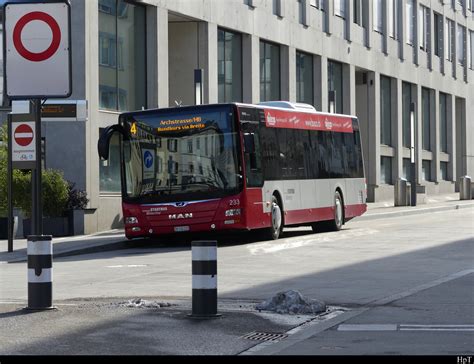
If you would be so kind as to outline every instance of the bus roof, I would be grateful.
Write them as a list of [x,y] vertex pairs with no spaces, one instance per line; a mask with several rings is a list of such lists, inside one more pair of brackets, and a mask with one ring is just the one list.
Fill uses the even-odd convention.
[[309,104],[293,103],[285,101],[272,101],[270,102],[263,102],[259,104],[237,103],[208,104],[196,105],[191,105],[176,107],[158,108],[125,112],[121,114],[121,116],[134,115],[147,114],[155,112],[172,112],[170,111],[189,110],[203,108],[212,108],[221,106],[230,106],[245,107],[263,109],[272,109],[290,112],[296,112],[330,116],[333,116],[357,119],[357,116],[351,115],[332,113],[318,111]]

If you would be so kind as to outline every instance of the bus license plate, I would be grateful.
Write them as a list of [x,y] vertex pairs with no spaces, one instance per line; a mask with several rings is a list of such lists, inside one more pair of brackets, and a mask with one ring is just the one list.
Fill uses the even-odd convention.
[[190,231],[190,227],[188,226],[177,226],[179,227],[175,227],[174,230],[176,232],[185,232]]

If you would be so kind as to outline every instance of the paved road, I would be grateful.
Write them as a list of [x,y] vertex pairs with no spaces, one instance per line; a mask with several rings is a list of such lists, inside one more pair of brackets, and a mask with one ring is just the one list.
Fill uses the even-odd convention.
[[[339,316],[346,320],[336,324],[394,324],[397,331],[384,331],[382,335],[400,335],[396,349],[388,349],[379,353],[413,353],[414,338],[410,335],[424,335],[418,332],[402,333],[399,329],[411,324],[428,325],[444,324],[449,325],[474,324],[473,297],[463,295],[473,278],[469,273],[474,267],[474,209],[463,209],[422,215],[367,221],[351,222],[339,233],[312,234],[308,229],[291,229],[285,238],[276,242],[248,242],[236,237],[220,244],[218,255],[219,299],[237,302],[257,302],[283,290],[295,289],[309,297],[326,301],[329,305],[342,306],[359,316]],[[122,250],[56,259],[54,263],[54,296],[57,301],[92,299],[86,302],[95,302],[99,299],[147,297],[163,300],[183,299],[188,301],[191,293],[191,257],[189,245],[183,244],[177,246],[137,242],[138,246]],[[0,336],[6,347],[15,347],[5,337],[23,319],[23,315],[13,315],[11,311],[26,299],[26,265],[22,263],[0,264],[1,287],[0,292],[0,308],[10,323]],[[329,342],[334,339],[339,342],[334,350],[323,349],[328,345],[313,345],[309,339],[316,335],[314,329],[300,331],[300,341],[291,341],[291,337],[276,344],[275,348],[287,341],[294,346],[272,350],[274,354],[283,353],[326,354],[380,352],[363,350],[358,352],[357,348],[372,348],[369,340],[363,345],[345,345],[347,332],[338,330],[334,323],[332,330],[321,332],[335,335],[323,338]],[[453,353],[441,350],[441,341],[450,348],[451,336],[453,341],[452,351],[472,352],[472,332],[466,331],[461,334],[451,333],[424,342],[419,348],[421,352]],[[384,314],[365,310],[423,294],[428,289],[438,289],[431,302],[420,296],[420,302],[400,301],[401,305],[415,308],[395,313],[392,320],[380,320]],[[464,320],[444,319],[447,311],[435,309],[439,300],[447,296],[452,297],[452,308],[458,303]],[[234,331],[235,338],[251,328],[230,319],[221,321],[221,330],[232,331],[229,326],[246,328]],[[209,349],[203,353],[238,353],[252,345],[235,345],[223,351]],[[170,351],[157,351],[178,353],[182,350],[166,341]],[[68,331],[66,324],[63,337],[74,337],[74,330]],[[254,329],[265,330],[265,320]],[[106,338],[113,339],[114,333],[108,330]],[[140,353],[147,348],[142,345],[134,353]],[[281,324],[279,330],[289,327]],[[404,291],[409,294],[396,296]],[[379,307],[382,311],[391,307]],[[460,341],[458,335],[464,335]]]

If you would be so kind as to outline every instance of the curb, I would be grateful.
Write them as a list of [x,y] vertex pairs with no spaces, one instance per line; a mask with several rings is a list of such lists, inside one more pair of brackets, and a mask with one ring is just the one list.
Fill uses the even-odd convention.
[[474,203],[466,203],[464,204],[458,204],[451,206],[444,206],[432,207],[420,208],[409,210],[406,209],[401,211],[384,212],[376,213],[370,213],[357,217],[356,216],[357,221],[367,221],[387,218],[394,217],[399,217],[406,216],[423,214],[455,210],[470,208],[474,208]]

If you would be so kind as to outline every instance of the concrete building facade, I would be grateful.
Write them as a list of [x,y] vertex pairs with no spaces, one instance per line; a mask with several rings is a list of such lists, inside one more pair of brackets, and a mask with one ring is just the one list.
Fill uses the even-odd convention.
[[474,101],[474,0],[151,0],[133,1],[113,0],[71,0],[72,13],[73,81],[73,100],[88,100],[88,120],[84,122],[49,121],[43,123],[43,135],[46,140],[46,166],[63,170],[66,178],[87,191],[90,201],[85,217],[86,233],[118,227],[121,223],[120,184],[118,162],[112,159],[105,163],[99,160],[96,145],[102,128],[117,122],[120,112],[145,108],[156,108],[194,104],[194,69],[204,69],[204,103],[236,101],[250,103],[279,99],[313,104],[317,110],[357,115],[361,125],[369,201],[393,200],[394,182],[401,177],[409,177],[410,110],[413,106],[416,122],[416,153],[418,181],[426,188],[427,195],[454,192],[460,176],[474,174],[474,135],[473,129]]

